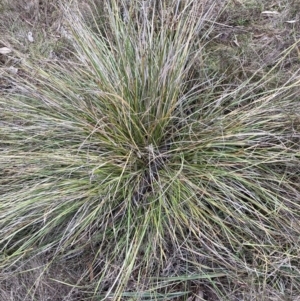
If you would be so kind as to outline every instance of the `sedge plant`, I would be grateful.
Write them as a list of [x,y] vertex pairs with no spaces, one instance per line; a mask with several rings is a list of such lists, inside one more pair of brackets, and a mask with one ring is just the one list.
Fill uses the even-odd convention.
[[233,85],[210,67],[209,51],[206,47],[213,27],[216,11],[222,9],[217,1],[137,1],[112,0],[103,2],[99,19],[95,10],[88,25],[74,3],[64,7],[67,29],[71,48],[69,58],[40,62],[24,58],[21,64],[26,75],[11,79],[16,85],[15,91],[1,98],[0,107],[0,186],[0,269],[8,270],[34,256],[48,254],[50,263],[90,255],[90,279],[83,277],[75,284],[97,300],[186,300],[192,293],[208,287],[215,296],[227,301],[233,293],[250,288],[260,291],[269,289],[300,292],[299,269],[300,206],[299,167],[300,108],[298,95],[300,78],[297,72],[281,85],[267,85],[279,64],[259,78],[254,76]]

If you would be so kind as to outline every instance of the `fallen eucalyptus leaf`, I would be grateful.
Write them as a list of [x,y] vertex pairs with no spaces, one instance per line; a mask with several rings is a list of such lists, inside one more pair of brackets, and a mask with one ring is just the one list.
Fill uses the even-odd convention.
[[0,54],[7,54],[11,52],[12,50],[10,48],[6,47],[2,47],[1,49],[0,47]]
[[260,13],[263,14],[277,14],[275,15],[281,14],[279,12],[275,11],[264,11]]

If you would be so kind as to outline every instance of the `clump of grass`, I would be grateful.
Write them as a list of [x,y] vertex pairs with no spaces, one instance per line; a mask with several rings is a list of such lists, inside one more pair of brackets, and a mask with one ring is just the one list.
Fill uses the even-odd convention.
[[36,255],[47,254],[53,262],[90,254],[90,263],[81,280],[76,285],[92,292],[96,300],[111,298],[115,300],[183,300],[204,286],[223,298],[249,287],[264,290],[299,292],[299,205],[300,190],[298,185],[300,160],[299,151],[300,113],[297,95],[300,79],[297,73],[280,87],[265,89],[271,77],[271,71],[255,81],[255,75],[237,85],[232,85],[210,67],[209,52],[205,52],[205,43],[212,28],[217,2],[170,1],[166,4],[150,1],[105,1],[106,22],[89,29],[74,7],[64,7],[74,50],[71,61],[44,61],[41,68],[33,61],[24,60],[23,69],[36,77],[14,79],[20,89],[0,101],[1,134],[0,155],[1,173],[0,231],[1,269],[11,269],[16,263]]

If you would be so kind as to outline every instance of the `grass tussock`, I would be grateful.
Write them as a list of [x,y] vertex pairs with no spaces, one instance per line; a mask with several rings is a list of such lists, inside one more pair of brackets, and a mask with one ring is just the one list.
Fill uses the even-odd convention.
[[[299,147],[300,135],[299,74],[297,70],[283,81],[276,76],[284,60],[298,47],[296,42],[283,51],[272,66],[263,66],[250,75],[228,77],[228,68],[218,69],[213,61],[215,50],[211,45],[210,34],[223,8],[217,1],[115,1],[105,1],[101,8],[92,5],[92,19],[87,23],[76,5],[64,6],[69,42],[73,51],[67,58],[36,61],[21,56],[23,75],[7,77],[15,88],[0,99],[0,163],[2,170],[0,177],[1,192],[0,205],[0,269],[8,275],[33,271],[25,266],[28,259],[42,256],[48,259],[39,275],[43,275],[61,261],[65,264],[81,261],[85,267],[80,277],[57,281],[81,292],[80,299],[96,300],[191,300],[202,294],[204,300],[232,300],[255,295],[267,300],[300,295],[299,271],[300,197],[300,156]],[[25,295],[35,299],[34,283]]]

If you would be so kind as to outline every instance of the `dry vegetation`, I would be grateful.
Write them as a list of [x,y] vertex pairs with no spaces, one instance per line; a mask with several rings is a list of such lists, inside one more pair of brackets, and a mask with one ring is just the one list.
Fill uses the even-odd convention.
[[201,301],[300,300],[300,185],[300,2],[296,0],[263,0],[133,1],[111,0],[67,1],[44,0],[39,1],[0,0],[0,182],[0,301],[26,301],[171,300]]

